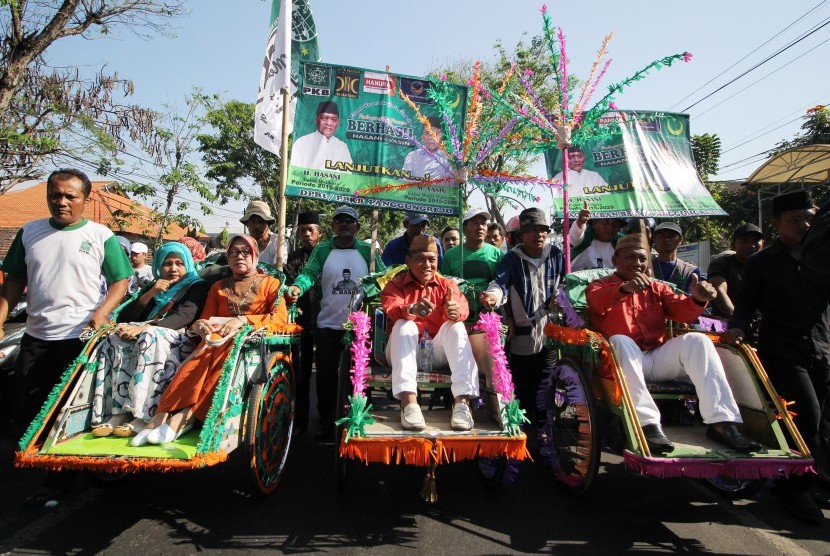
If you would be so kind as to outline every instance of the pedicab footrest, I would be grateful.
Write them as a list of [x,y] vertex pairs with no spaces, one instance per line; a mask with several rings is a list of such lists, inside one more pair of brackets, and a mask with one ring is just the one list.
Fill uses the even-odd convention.
[[687,381],[659,381],[657,382],[647,382],[647,388],[650,394],[680,395],[697,395],[693,384]]
[[[451,372],[448,367],[447,369],[435,369],[431,372],[427,372],[419,370],[416,375],[416,380],[419,385],[452,385]],[[375,386],[391,386],[392,382],[392,376],[391,369],[380,367],[372,367],[371,383]]]
[[795,455],[788,457],[748,457],[729,459],[710,459],[699,457],[648,457],[624,449],[624,463],[626,467],[641,474],[661,478],[680,477],[705,479],[706,478],[725,477],[743,479],[773,479],[782,476],[803,475],[812,471],[814,462],[813,458],[805,458]]

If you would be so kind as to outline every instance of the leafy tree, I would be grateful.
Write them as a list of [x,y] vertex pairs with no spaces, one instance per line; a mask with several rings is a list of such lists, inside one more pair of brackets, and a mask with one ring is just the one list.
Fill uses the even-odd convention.
[[51,157],[88,158],[91,151],[101,153],[100,160],[107,158],[104,153],[111,155],[128,140],[135,140],[152,129],[152,113],[135,105],[123,104],[115,98],[132,94],[132,83],[116,74],[108,74],[100,70],[87,77],[76,68],[50,69],[45,53],[55,42],[67,37],[80,36],[90,39],[110,34],[114,29],[123,27],[140,36],[146,36],[165,29],[169,18],[184,13],[184,0],[64,0],[60,3],[23,0],[1,0],[0,6],[0,149],[0,195],[22,181],[41,177],[43,164]]
[[229,199],[238,197],[238,193],[222,184],[216,185],[205,180],[199,167],[197,137],[206,124],[206,114],[215,109],[218,104],[218,96],[206,95],[195,89],[187,98],[184,110],[167,106],[167,113],[156,115],[156,124],[150,135],[140,137],[139,145],[151,158],[153,176],[148,176],[148,183],[126,183],[121,186],[126,190],[148,199],[162,197],[163,201],[152,201],[153,219],[158,226],[156,243],[160,243],[164,232],[170,223],[174,222],[183,227],[200,228],[198,220],[182,212],[192,207],[192,197],[185,199],[184,194],[198,195],[203,201],[198,203],[203,214],[212,214],[209,203],[225,204]]

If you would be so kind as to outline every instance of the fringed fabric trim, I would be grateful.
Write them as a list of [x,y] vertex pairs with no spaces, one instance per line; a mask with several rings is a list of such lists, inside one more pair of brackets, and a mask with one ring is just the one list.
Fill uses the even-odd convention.
[[224,462],[228,459],[228,453],[223,451],[206,454],[198,454],[190,459],[158,458],[104,457],[53,455],[39,454],[35,449],[29,449],[24,452],[16,452],[14,465],[21,468],[30,467],[42,468],[55,471],[66,470],[81,470],[100,471],[117,473],[128,472],[132,473],[147,471],[167,472],[186,471],[215,465]]
[[703,478],[725,477],[743,479],[773,479],[781,476],[802,475],[815,472],[813,467],[814,459],[750,458],[720,461],[715,461],[698,458],[659,458],[640,456],[625,449],[624,460],[626,467],[641,474],[664,478],[674,477]]
[[450,463],[482,457],[491,458],[505,456],[511,459],[522,460],[531,457],[526,447],[526,436],[516,437],[445,437],[432,439],[419,437],[393,438],[367,438],[351,437],[348,443],[340,442],[340,456],[368,463],[398,464],[403,463],[419,466],[426,466]]
[[347,442],[340,442],[340,457],[352,459],[368,463],[398,464],[403,463],[419,466],[427,466],[437,463],[437,457],[433,450],[434,444],[430,439],[414,437],[399,439],[363,438],[353,437]]
[[508,458],[520,461],[531,457],[526,447],[526,437],[523,435],[519,437],[491,437],[486,439],[479,437],[447,437],[438,439],[444,461],[448,463],[452,463],[464,460],[474,459],[478,457],[493,458],[504,456]]

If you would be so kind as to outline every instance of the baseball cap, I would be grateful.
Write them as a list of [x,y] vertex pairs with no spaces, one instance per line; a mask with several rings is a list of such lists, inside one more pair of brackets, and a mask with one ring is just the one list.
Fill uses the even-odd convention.
[[141,242],[135,242],[131,244],[131,246],[130,251],[136,253],[148,253],[148,246],[145,244]]
[[336,218],[339,215],[346,215],[358,220],[358,215],[356,211],[351,207],[346,205],[342,205],[335,210],[332,216],[332,219]]
[[745,223],[734,230],[732,237],[733,241],[742,235],[751,234],[757,235],[759,238],[763,238],[763,233],[761,229],[757,226],[753,224],[749,223]]
[[491,214],[485,210],[480,208],[471,208],[464,213],[462,220],[463,223],[465,223],[469,220],[477,216],[481,215],[485,216],[488,221],[492,219]]
[[653,233],[656,234],[663,230],[669,230],[674,232],[678,234],[682,237],[683,233],[680,227],[677,223],[673,222],[663,222],[658,225],[654,228]]
[[405,221],[412,225],[416,225],[420,224],[429,220],[427,215],[425,214],[413,212],[406,212],[404,217],[404,221]]

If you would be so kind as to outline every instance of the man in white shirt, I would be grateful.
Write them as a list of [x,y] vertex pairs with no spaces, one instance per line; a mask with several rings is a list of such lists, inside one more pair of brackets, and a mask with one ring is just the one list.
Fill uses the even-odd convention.
[[614,268],[612,259],[621,228],[625,221],[620,219],[602,218],[591,218],[591,214],[586,201],[576,220],[572,224],[569,231],[571,250],[571,270],[575,271],[596,268]]
[[[590,194],[590,191],[584,190],[597,187],[608,186],[607,182],[597,172],[584,169],[586,158],[584,152],[580,147],[573,146],[568,148],[568,184],[574,195],[579,194]],[[564,182],[563,173],[559,172],[553,178],[554,181]]]
[[440,148],[443,136],[440,119],[436,117],[428,117],[431,129],[425,126],[421,138],[422,146],[407,154],[402,169],[409,172],[411,177],[421,180],[433,180],[445,178],[451,175],[450,167],[446,155]]
[[338,106],[333,101],[323,101],[318,105],[316,119],[317,131],[298,138],[294,143],[292,149],[290,163],[293,166],[312,169],[326,170],[326,163],[344,162],[352,165],[352,159],[347,146],[343,141],[333,136],[340,122]]
[[272,215],[269,205],[264,201],[258,200],[254,200],[249,203],[243,216],[240,220],[247,228],[250,235],[257,241],[260,253],[259,256],[259,262],[275,265],[276,261],[278,242],[277,234],[271,232],[270,227],[276,220]]
[[141,242],[135,242],[131,244],[129,257],[133,270],[133,275],[130,279],[128,290],[128,294],[134,294],[146,285],[153,281],[154,278],[151,265],[146,264],[146,258],[149,251],[147,245]]

